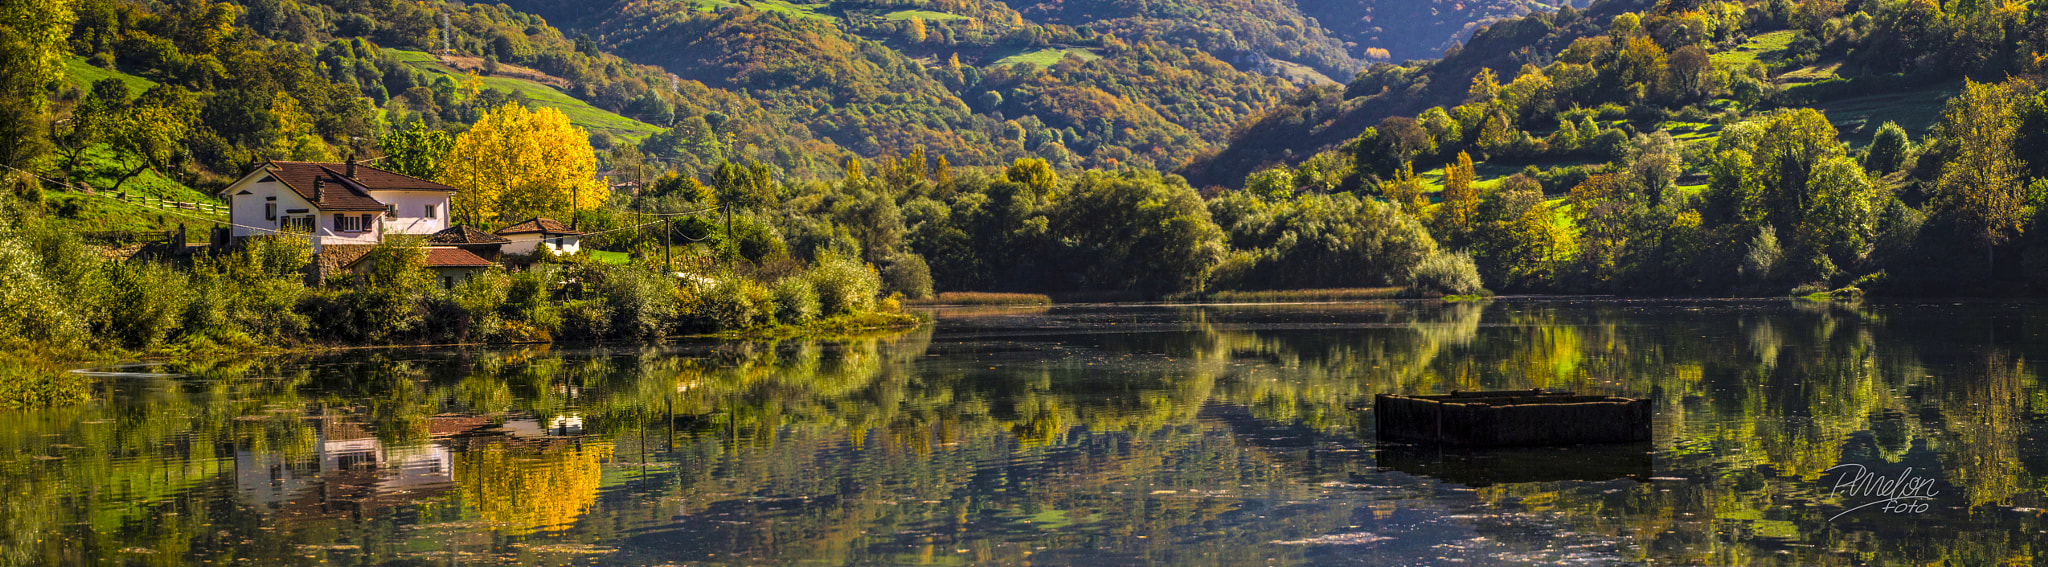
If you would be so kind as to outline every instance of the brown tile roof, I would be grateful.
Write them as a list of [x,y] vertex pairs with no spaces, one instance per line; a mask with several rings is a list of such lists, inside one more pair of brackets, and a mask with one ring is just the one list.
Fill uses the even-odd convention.
[[508,243],[510,240],[498,235],[483,231],[464,225],[457,225],[432,234],[427,241],[433,244],[479,244]]
[[574,230],[556,220],[547,218],[534,218],[494,231],[499,235],[523,234],[528,233],[541,233],[547,235],[567,235],[571,236],[585,234],[580,231]]
[[490,267],[490,262],[464,249],[449,247],[429,247],[426,251],[426,266],[436,268],[459,267]]
[[[368,190],[456,191],[453,187],[358,164],[355,178],[345,176],[348,166],[344,163],[296,162],[272,161],[266,167],[267,172],[324,211],[386,211],[386,205],[368,196]],[[324,182],[321,199],[314,198],[316,180]]]
[[315,257],[315,261],[318,265],[319,271],[322,275],[332,274],[354,263],[370,252],[375,247],[371,245],[358,245],[328,244],[322,246],[320,251]]

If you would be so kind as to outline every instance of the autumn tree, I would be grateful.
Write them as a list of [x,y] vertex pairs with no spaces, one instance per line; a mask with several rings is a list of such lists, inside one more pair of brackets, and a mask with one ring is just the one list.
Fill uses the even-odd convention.
[[570,217],[577,210],[603,205],[609,191],[596,175],[596,157],[585,131],[570,124],[568,117],[559,110],[544,108],[530,110],[516,103],[488,112],[470,130],[455,139],[453,146],[443,159],[438,181],[460,189],[453,202],[457,211],[471,221],[514,221],[530,216]]
[[1400,207],[1405,214],[1420,217],[1423,208],[1426,203],[1425,188],[1420,178],[1413,171],[1413,163],[1403,163],[1392,180],[1383,186],[1383,194],[1391,202]]
[[1043,159],[1026,158],[1016,160],[1010,165],[1005,174],[1008,180],[1029,186],[1033,193],[1041,197],[1051,197],[1057,189],[1059,180],[1052,167]]
[[1952,218],[1963,231],[1986,247],[1987,269],[1995,267],[1994,247],[2008,240],[2020,231],[2027,195],[2022,179],[2027,163],[2012,150],[2019,122],[2015,110],[2025,96],[2023,83],[2016,80],[1994,85],[1969,81],[1961,95],[1949,102],[1939,126],[1940,134],[1955,143],[1955,154],[1943,169],[1935,187],[1936,198],[1941,210]]
[[1460,152],[1455,161],[1445,169],[1441,203],[1433,216],[1434,232],[1444,243],[1454,246],[1464,244],[1470,235],[1480,200],[1479,190],[1474,186],[1475,171],[1473,163],[1468,153]]

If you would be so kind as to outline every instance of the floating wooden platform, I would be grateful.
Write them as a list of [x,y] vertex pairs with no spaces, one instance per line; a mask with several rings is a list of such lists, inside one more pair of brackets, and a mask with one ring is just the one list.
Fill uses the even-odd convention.
[[1375,397],[1374,414],[1379,438],[1462,447],[1516,447],[1649,441],[1651,434],[1651,408],[1648,400],[1537,390],[1457,392],[1446,395],[1403,396],[1380,394]]

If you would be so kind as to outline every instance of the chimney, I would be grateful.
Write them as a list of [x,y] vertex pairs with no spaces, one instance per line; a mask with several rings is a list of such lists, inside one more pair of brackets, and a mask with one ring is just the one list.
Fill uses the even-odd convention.
[[346,164],[346,176],[351,179],[356,178],[357,172],[357,162],[355,158],[355,154],[352,151],[348,156]]
[[321,177],[315,177],[313,188],[313,199],[316,205],[324,201],[324,190],[325,180]]

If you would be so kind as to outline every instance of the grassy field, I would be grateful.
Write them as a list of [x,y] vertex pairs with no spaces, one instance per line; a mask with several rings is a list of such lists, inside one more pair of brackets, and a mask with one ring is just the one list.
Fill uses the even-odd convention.
[[1277,75],[1299,84],[1342,84],[1308,66],[1272,58],[1273,63],[1282,70]]
[[1938,121],[1948,100],[1961,92],[1961,83],[1945,83],[1922,89],[1899,92],[1893,92],[1827,102],[1817,105],[1837,127],[1843,140],[1858,146],[1867,145],[1879,127],[1886,121],[1896,122],[1918,143]]
[[137,95],[155,86],[157,83],[146,78],[92,66],[84,57],[70,56],[65,59],[66,81],[82,90],[88,90],[92,83],[108,78],[118,78],[128,84],[132,95]]
[[972,18],[955,14],[924,10],[902,10],[886,14],[883,19],[894,21],[901,21],[918,18],[928,21],[965,20]]
[[830,20],[837,20],[832,16],[817,11],[826,8],[829,4],[805,4],[780,0],[687,0],[684,4],[694,11],[703,12],[713,12],[729,7],[744,7],[766,12],[775,12],[797,17]]
[[1015,54],[1000,59],[991,66],[998,67],[1026,63],[1041,67],[1049,67],[1070,55],[1079,57],[1085,60],[1092,60],[1101,58],[1101,56],[1088,49],[1082,48],[1051,48]]
[[588,252],[593,259],[606,264],[617,265],[626,265],[631,263],[630,254],[623,252],[614,252],[589,249]]
[[1711,60],[1717,66],[1743,66],[1760,62],[1764,58],[1784,50],[1799,32],[1787,30],[1768,33],[1752,37],[1737,49],[1711,54]]
[[[659,131],[659,127],[628,118],[593,106],[552,87],[526,80],[503,77],[479,77],[482,88],[493,88],[522,94],[535,105],[558,109],[567,114],[573,125],[592,130],[604,130],[623,137],[637,139]],[[386,50],[408,64],[431,73],[449,76],[459,81],[464,79],[465,75],[443,64],[433,55],[418,51]]]

